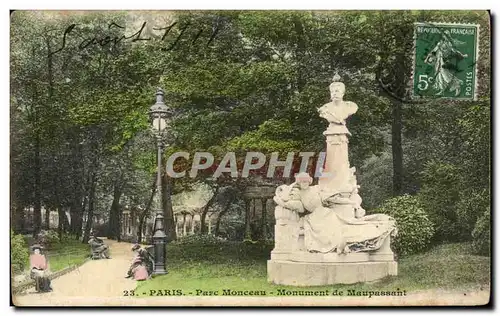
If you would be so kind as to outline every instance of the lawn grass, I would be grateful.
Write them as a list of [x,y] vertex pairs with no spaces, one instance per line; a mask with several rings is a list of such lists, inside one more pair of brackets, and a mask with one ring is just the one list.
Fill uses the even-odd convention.
[[305,289],[315,291],[356,289],[357,290],[387,290],[394,291],[398,289],[412,291],[437,288],[445,290],[474,288],[482,286],[488,288],[490,280],[490,258],[471,254],[470,247],[468,243],[440,245],[423,254],[415,255],[400,259],[398,263],[398,277],[388,277],[376,282],[345,285],[318,286],[304,288],[276,285],[267,282],[267,275],[266,262],[272,249],[271,245],[226,242],[217,244],[180,244],[172,243],[167,246],[167,264],[168,274],[156,277],[150,280],[139,282],[135,292],[137,296],[144,296],[165,295],[167,290],[181,290],[183,295],[191,295],[202,294],[198,290],[217,292],[221,296],[224,289],[243,291],[265,291],[265,296],[278,296],[278,289],[289,290]]
[[46,254],[46,255],[51,273],[56,272],[68,267],[82,264],[90,255],[90,248],[88,244],[83,244],[81,241],[72,239],[64,239],[62,242],[52,245],[50,250]]

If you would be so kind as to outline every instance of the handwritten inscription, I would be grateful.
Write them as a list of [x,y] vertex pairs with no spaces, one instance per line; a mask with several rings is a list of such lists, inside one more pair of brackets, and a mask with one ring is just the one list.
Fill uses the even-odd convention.
[[[81,50],[94,46],[107,47],[109,46],[113,48],[123,42],[127,41],[134,42],[143,41],[158,40],[157,38],[147,37],[143,34],[148,22],[144,22],[138,31],[128,36],[123,34],[119,36],[112,36],[108,35],[99,37],[92,37],[84,39],[78,43],[77,48]],[[169,46],[164,48],[165,51],[169,51],[174,49],[178,45],[180,40],[187,37],[186,32],[191,26],[189,22],[182,26],[178,25],[178,22],[174,22],[170,25],[165,27],[153,27],[152,29],[156,31],[163,31],[160,41],[165,41],[168,37],[168,36],[175,27],[179,28],[180,32],[170,44]],[[77,24],[71,24],[63,32],[60,46],[56,49],[49,52],[49,55],[53,55],[60,52],[66,48],[69,40],[73,37],[76,37],[78,31]],[[205,46],[209,46],[212,43],[219,31],[219,27],[217,25],[208,31],[203,28],[197,29],[195,34],[191,38],[190,44],[193,45],[198,41],[203,33],[210,34]],[[125,29],[125,27],[111,21],[107,29]]]

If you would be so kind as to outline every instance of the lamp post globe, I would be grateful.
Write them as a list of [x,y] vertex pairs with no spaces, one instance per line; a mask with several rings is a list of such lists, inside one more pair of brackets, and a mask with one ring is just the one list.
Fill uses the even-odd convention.
[[164,93],[162,89],[158,87],[156,94],[155,93],[156,99],[156,103],[150,107],[149,114],[153,131],[156,135],[161,137],[167,127],[167,123],[170,115],[170,109],[165,105],[164,100]]

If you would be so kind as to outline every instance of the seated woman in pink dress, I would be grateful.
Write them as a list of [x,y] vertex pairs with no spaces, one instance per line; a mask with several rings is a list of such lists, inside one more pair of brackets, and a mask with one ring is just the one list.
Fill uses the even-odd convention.
[[36,244],[32,246],[33,253],[30,256],[30,261],[31,275],[30,273],[31,278],[35,280],[36,288],[36,292],[48,292],[52,291],[50,279],[47,277],[46,273],[48,270],[48,264],[45,255],[41,254],[42,247]]
[[143,264],[141,264],[137,266],[132,270],[134,280],[140,281],[145,280],[149,277],[149,274],[145,265]]
[[139,244],[136,244],[131,248],[135,255],[133,259],[130,267],[125,277],[126,278],[133,277],[134,280],[146,280],[150,275],[152,273],[153,267],[152,259],[147,251],[148,250],[143,249]]

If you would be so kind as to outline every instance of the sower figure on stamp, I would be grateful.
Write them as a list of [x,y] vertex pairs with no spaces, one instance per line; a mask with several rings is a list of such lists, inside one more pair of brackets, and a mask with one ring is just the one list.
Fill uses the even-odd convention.
[[148,278],[152,274],[153,270],[153,259],[147,250],[141,248],[139,244],[136,244],[131,248],[135,255],[131,265],[127,273],[126,278],[132,277],[136,280],[144,280]]
[[31,269],[30,276],[35,282],[35,287],[37,292],[48,292],[52,291],[50,279],[47,277],[48,265],[45,255],[41,254],[42,246],[36,244],[31,247],[33,252],[30,256],[30,265]]
[[110,255],[109,254],[109,248],[108,246],[104,244],[103,240],[102,240],[98,238],[91,234],[88,242],[91,247],[92,254],[93,253],[98,253],[100,259],[101,258],[103,257],[107,259],[111,259]]
[[457,96],[461,93],[461,88],[464,82],[457,77],[448,64],[452,57],[459,59],[459,60],[468,57],[468,55],[461,52],[454,47],[465,43],[452,38],[449,33],[449,31],[443,31],[443,37],[426,57],[424,62],[434,66],[435,73],[434,76],[434,88],[438,91],[436,95],[442,95],[447,89],[451,92],[455,92],[455,96]]

